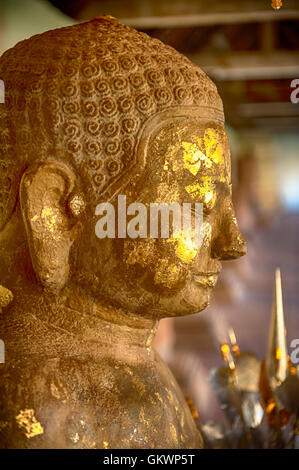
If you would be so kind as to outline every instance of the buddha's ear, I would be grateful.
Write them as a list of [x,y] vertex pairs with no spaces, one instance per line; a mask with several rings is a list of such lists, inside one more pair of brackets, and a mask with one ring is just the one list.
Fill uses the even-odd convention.
[[76,187],[76,178],[74,172],[66,165],[55,161],[51,161],[28,168],[22,178],[20,186],[20,200],[22,215],[24,221],[32,263],[37,277],[46,289],[54,293],[62,289],[68,280],[69,270],[69,255],[72,244],[78,233],[78,221],[84,206],[84,202]]

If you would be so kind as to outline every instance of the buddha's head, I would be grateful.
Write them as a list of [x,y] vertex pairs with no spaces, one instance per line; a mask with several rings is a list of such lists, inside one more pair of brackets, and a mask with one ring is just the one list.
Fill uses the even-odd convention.
[[[238,228],[231,201],[230,154],[224,123],[222,103],[215,86],[201,70],[178,52],[156,40],[123,25],[111,17],[101,17],[89,22],[45,33],[19,43],[0,58],[0,77],[5,82],[5,103],[0,105],[0,233],[2,242],[13,236],[14,218],[20,217],[35,277],[30,282],[58,295],[68,285],[78,285],[100,303],[120,308],[131,313],[157,318],[194,313],[205,308],[221,267],[221,260],[237,258],[245,253],[245,245]],[[202,243],[199,247],[188,233],[170,234],[168,238],[98,238],[94,230],[97,222],[96,207],[100,202],[109,202],[117,208],[118,195],[126,195],[127,203],[140,202],[149,207],[151,203],[203,203]]]

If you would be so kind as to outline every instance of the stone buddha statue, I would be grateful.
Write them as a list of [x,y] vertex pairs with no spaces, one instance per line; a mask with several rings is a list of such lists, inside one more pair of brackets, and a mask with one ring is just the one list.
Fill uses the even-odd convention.
[[[222,103],[215,86],[199,68],[170,47],[122,24],[112,17],[104,16],[88,22],[44,33],[23,41],[3,54],[0,60],[0,76],[5,82],[5,103],[0,104],[0,284],[13,294],[13,300],[0,313],[0,337],[5,343],[5,364],[0,364],[0,448],[201,448],[202,439],[183,396],[172,374],[151,346],[159,319],[196,313],[205,308],[221,267],[221,260],[237,258],[246,252],[245,244],[239,232],[231,201],[230,154],[224,123]],[[129,238],[124,235],[113,238],[98,238],[95,233],[97,204],[104,202],[115,204],[120,194],[125,195],[129,204],[136,201],[148,206],[152,203],[203,203],[202,245],[198,248],[183,230],[177,238]]]

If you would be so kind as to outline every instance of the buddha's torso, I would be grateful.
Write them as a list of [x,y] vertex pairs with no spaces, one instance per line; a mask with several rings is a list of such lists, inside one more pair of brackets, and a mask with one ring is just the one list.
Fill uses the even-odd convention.
[[89,357],[68,357],[38,358],[30,356],[1,365],[0,374],[1,397],[0,420],[1,447],[18,448],[200,448],[202,444],[201,437],[182,394],[170,371],[155,352],[153,358],[145,364],[129,362],[125,363],[111,358],[103,358],[98,362]]

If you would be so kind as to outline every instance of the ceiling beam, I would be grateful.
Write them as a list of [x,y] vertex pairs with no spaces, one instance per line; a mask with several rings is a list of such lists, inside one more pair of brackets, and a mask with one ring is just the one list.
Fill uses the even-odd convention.
[[240,103],[237,107],[237,113],[242,117],[264,117],[272,117],[299,116],[299,107],[294,104],[290,102],[263,102],[261,103]]
[[197,54],[188,54],[190,60],[198,65],[209,75],[216,80],[221,81],[249,80],[276,79],[289,79],[299,77],[299,73],[298,52],[273,51],[270,55],[262,52],[252,52],[216,54],[201,53]]
[[270,117],[266,118],[257,118],[252,120],[252,125],[257,127],[255,128],[268,128],[268,129],[273,131],[282,130],[298,130],[299,124],[299,118],[293,117],[283,117],[279,118],[275,117],[272,118]]
[[87,20],[105,14],[111,14],[130,26],[141,29],[185,27],[191,27],[224,24],[280,21],[282,20],[299,19],[299,9],[298,0],[283,0],[283,7],[276,12],[271,6],[271,0],[148,0],[132,0],[128,1],[120,0],[51,0],[54,4],[65,8],[66,4],[73,8],[74,3],[77,7],[75,16],[80,20]]
[[276,11],[269,9],[270,10],[260,11],[249,11],[245,12],[239,11],[195,14],[160,16],[154,16],[130,18],[120,18],[121,21],[129,26],[139,29],[145,30],[150,29],[173,28],[178,28],[204,26],[214,25],[233,24],[247,23],[266,22],[289,20],[294,20],[299,19],[299,9],[289,10],[281,10],[278,15]]

